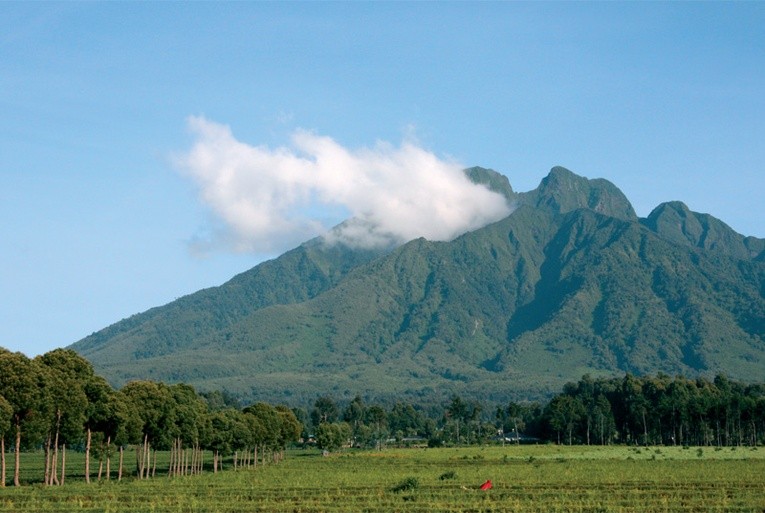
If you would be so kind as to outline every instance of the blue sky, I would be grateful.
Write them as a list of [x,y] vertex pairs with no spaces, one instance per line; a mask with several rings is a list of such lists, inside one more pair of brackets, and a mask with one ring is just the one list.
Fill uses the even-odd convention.
[[[0,263],[0,346],[34,355],[69,344],[120,319],[223,281],[282,251],[299,238],[259,233],[242,243],[220,195],[214,200],[200,173],[217,180],[219,170],[187,164],[193,148],[222,151],[227,159],[236,148],[274,158],[285,152],[299,164],[322,157],[306,146],[322,143],[327,151],[379,166],[371,181],[386,184],[381,173],[416,150],[450,165],[481,165],[506,173],[516,191],[532,190],[555,164],[585,176],[607,178],[623,190],[642,217],[662,201],[683,200],[693,210],[713,214],[746,235],[765,237],[765,35],[765,3],[577,3],[317,3],[1,2],[0,7]],[[316,188],[316,184],[300,191],[323,202],[277,202],[287,229],[312,227],[315,218],[325,227],[362,207],[352,201],[362,189],[343,190],[344,201],[330,201],[340,188]],[[194,129],[194,120],[227,136],[225,147]],[[258,194],[258,189],[242,188],[239,194]]]

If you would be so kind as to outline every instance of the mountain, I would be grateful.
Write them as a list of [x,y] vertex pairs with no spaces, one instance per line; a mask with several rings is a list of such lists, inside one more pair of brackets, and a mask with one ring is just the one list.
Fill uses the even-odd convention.
[[692,376],[722,373],[739,380],[761,380],[765,362],[765,240],[743,236],[710,215],[694,213],[679,201],[660,205],[645,219],[639,219],[625,195],[608,180],[584,178],[558,166],[532,192],[516,193],[501,174],[478,167],[465,170],[470,179],[502,194],[515,209],[509,217],[444,243],[418,239],[399,246],[377,250],[361,250],[316,239],[233,278],[222,286],[204,290],[117,323],[72,345],[115,385],[137,378],[188,382],[202,389],[227,389],[246,398],[306,402],[325,392],[338,397],[364,396],[382,400],[403,397],[437,401],[454,393],[500,401],[547,396],[584,374],[605,375],[663,373]]

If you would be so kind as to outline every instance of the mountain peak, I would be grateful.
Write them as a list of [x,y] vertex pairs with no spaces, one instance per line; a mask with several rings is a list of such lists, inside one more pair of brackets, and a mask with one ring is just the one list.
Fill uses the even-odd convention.
[[467,177],[474,183],[484,185],[492,191],[503,195],[508,201],[512,201],[517,195],[513,190],[508,178],[504,175],[492,169],[483,168],[478,166],[475,166],[464,170]]
[[580,176],[561,166],[555,166],[541,182],[537,189],[524,194],[524,203],[549,210],[555,213],[564,213],[581,208],[586,208],[601,214],[625,220],[637,220],[637,216],[631,204],[622,191],[609,181],[604,179],[590,179]]
[[761,259],[765,254],[765,240],[752,237],[745,237],[739,234],[722,221],[710,215],[691,211],[687,205],[680,201],[671,201],[660,204],[652,211],[647,218],[641,221],[648,228],[662,237],[675,243],[683,244],[742,259]]

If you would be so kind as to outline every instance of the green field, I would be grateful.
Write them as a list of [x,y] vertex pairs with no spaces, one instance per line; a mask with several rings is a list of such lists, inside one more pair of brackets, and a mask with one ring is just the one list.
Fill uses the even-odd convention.
[[[243,470],[172,479],[159,476],[151,480],[86,484],[73,477],[62,487],[25,486],[0,490],[0,511],[181,512],[437,512],[481,512],[504,511],[531,512],[652,512],[765,511],[765,449],[656,447],[650,448],[600,447],[565,447],[548,445],[471,448],[409,449],[337,453],[324,458],[315,451],[292,450],[284,463]],[[493,489],[482,491],[477,488],[491,478]]]

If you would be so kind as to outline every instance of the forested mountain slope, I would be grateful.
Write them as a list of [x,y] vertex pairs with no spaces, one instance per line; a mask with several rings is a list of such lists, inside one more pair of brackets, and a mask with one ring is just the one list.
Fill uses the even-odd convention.
[[765,362],[765,240],[741,236],[712,216],[690,212],[681,202],[660,205],[647,219],[639,219],[625,196],[608,180],[590,180],[555,167],[535,191],[515,193],[503,175],[479,167],[465,170],[472,179],[502,193],[516,209],[507,218],[446,243],[418,239],[393,249],[367,252],[314,240],[238,276],[220,287],[205,290],[120,322],[72,345],[115,385],[137,377],[188,382],[202,389],[224,388],[249,398],[302,401],[326,393],[384,398],[407,396],[435,398],[455,393],[503,400],[545,396],[585,374],[657,373],[693,375],[723,373],[740,380],[761,380]]

